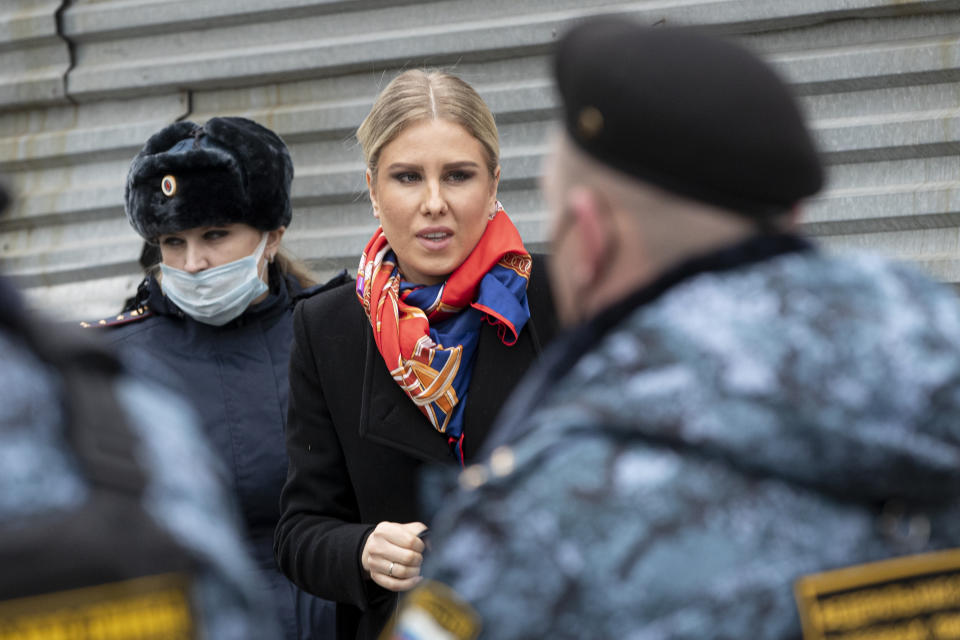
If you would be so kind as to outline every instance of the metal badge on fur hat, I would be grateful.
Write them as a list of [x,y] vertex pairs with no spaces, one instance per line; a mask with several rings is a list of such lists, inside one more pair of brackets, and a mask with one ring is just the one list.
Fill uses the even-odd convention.
[[190,122],[179,122],[166,127],[151,137],[131,164],[125,192],[125,209],[129,222],[143,238],[153,241],[160,235],[202,226],[243,223],[264,231],[288,225],[291,219],[290,188],[293,176],[293,166],[287,147],[275,133],[248,119],[235,116],[209,119],[203,126]]

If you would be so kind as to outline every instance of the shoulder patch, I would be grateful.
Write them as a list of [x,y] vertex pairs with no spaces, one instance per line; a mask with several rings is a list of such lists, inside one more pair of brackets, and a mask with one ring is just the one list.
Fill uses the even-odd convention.
[[853,566],[801,577],[795,584],[795,595],[800,615],[804,640],[885,638],[910,639],[960,638],[960,549],[949,549]]
[[196,620],[190,608],[190,580],[182,574],[163,574],[4,601],[0,602],[0,627],[3,638],[69,638],[77,640],[91,640],[109,637],[120,637],[132,639],[167,639],[196,637]]
[[137,322],[155,314],[146,304],[133,310],[105,318],[93,321],[80,321],[80,326],[84,328],[109,327],[117,326]]

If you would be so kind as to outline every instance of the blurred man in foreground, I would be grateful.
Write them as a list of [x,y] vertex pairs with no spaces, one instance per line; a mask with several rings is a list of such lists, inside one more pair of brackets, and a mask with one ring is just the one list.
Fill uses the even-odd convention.
[[[192,638],[259,640],[278,637],[271,614],[260,599],[255,570],[242,545],[235,510],[224,489],[222,477],[196,425],[195,415],[180,399],[157,384],[132,375],[129,368],[148,369],[150,364],[123,362],[77,329],[54,325],[27,312],[18,293],[0,277],[0,568],[0,636],[6,639],[69,638],[76,640],[180,640]],[[0,192],[0,211],[6,205],[6,195]]]
[[[905,267],[865,255],[829,256],[793,231],[799,202],[820,189],[823,170],[790,92],[767,66],[737,45],[688,29],[652,29],[608,17],[581,24],[560,42],[555,74],[565,110],[564,131],[554,143],[543,187],[551,210],[552,278],[559,310],[570,330],[527,377],[503,413],[484,464],[466,469],[434,520],[434,548],[423,573],[429,579],[409,596],[395,633],[419,639],[440,628],[456,637],[517,638],[798,638],[803,624],[806,637],[934,637],[957,623],[953,587],[960,586],[960,553],[914,554],[948,548],[960,539],[960,309],[952,292]],[[848,568],[893,557],[900,560]]]

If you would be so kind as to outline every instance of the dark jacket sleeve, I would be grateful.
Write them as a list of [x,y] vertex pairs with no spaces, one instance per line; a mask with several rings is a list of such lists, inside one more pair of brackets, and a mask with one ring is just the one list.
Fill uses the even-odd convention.
[[326,326],[321,319],[308,318],[310,304],[298,304],[294,314],[294,341],[290,363],[290,396],[286,434],[286,443],[289,459],[288,476],[281,495],[281,516],[275,533],[274,550],[280,569],[300,587],[321,597],[366,609],[366,582],[359,564],[360,549],[373,526],[359,523],[360,516],[341,445],[325,396],[335,390],[325,389],[317,369],[318,356],[310,339],[310,327]]

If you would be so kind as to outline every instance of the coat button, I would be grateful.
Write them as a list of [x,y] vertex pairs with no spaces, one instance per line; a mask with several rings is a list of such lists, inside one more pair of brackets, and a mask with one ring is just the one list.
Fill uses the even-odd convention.
[[489,462],[490,470],[494,477],[503,477],[509,475],[514,471],[516,466],[515,459],[515,455],[511,448],[507,446],[498,446],[491,454]]
[[463,470],[459,477],[459,483],[462,488],[469,491],[478,488],[486,483],[489,477],[487,469],[482,464],[475,464]]

